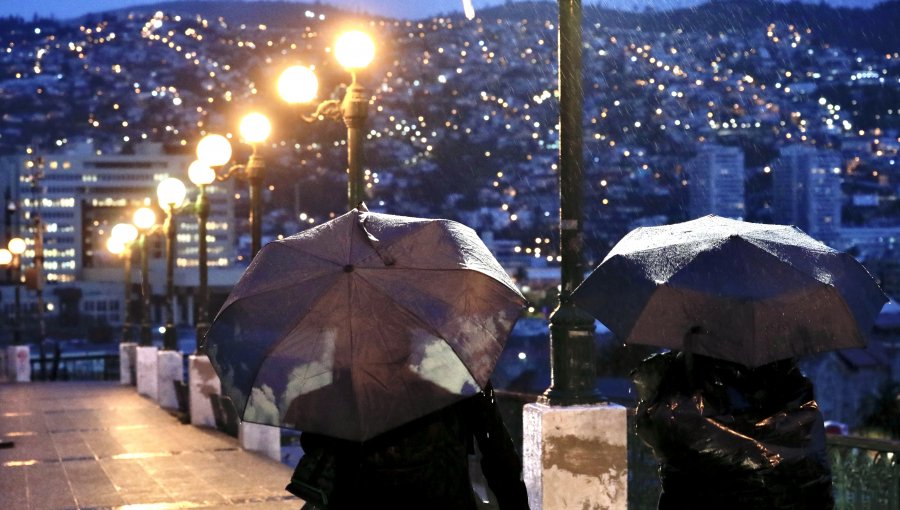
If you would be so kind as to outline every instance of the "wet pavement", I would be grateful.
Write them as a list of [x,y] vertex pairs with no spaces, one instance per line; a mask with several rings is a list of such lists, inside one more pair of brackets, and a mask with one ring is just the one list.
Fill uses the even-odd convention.
[[0,508],[7,510],[127,509],[134,510],[213,509],[299,509],[302,502],[283,491],[291,473],[291,468],[261,455],[242,450],[235,439],[215,430],[184,425],[149,399],[138,395],[133,387],[107,382],[58,382],[47,383],[0,384],[0,440],[16,442],[13,448],[0,450]]

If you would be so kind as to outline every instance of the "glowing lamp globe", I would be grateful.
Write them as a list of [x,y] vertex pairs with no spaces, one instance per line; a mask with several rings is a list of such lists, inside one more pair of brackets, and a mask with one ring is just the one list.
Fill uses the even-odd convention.
[[156,213],[151,209],[147,207],[142,207],[135,211],[133,218],[133,222],[136,227],[141,230],[149,230],[156,222]]
[[318,79],[311,69],[303,66],[292,66],[283,71],[278,80],[277,86],[279,94],[283,99],[289,103],[306,103],[312,101],[316,97],[318,90]]
[[9,251],[14,255],[20,255],[24,253],[26,249],[26,243],[24,239],[16,237],[9,240],[8,247]]
[[347,69],[354,70],[364,68],[373,60],[375,52],[375,46],[373,41],[369,35],[360,31],[350,31],[341,35],[337,41],[334,49],[336,57],[341,65]]
[[170,177],[160,182],[157,188],[157,196],[160,206],[164,208],[180,206],[184,202],[186,195],[186,188],[184,183],[180,180],[174,177]]
[[114,226],[111,231],[111,238],[119,240],[124,244],[130,243],[136,240],[138,236],[138,230],[134,225],[126,223],[119,223]]
[[13,255],[7,248],[2,248],[0,251],[0,265],[5,266],[9,265],[13,259]]
[[271,124],[265,116],[259,113],[254,112],[247,115],[242,119],[239,128],[242,139],[246,142],[252,144],[259,143],[265,141],[271,132]]
[[232,148],[228,139],[221,135],[215,134],[209,134],[199,141],[196,152],[198,159],[204,162],[210,166],[219,166],[227,164],[231,160],[232,152]]
[[215,181],[216,177],[216,173],[209,165],[204,162],[199,160],[196,160],[191,163],[188,169],[188,175],[191,182],[198,186],[203,186],[208,185]]
[[121,240],[115,237],[111,237],[107,239],[106,246],[109,252],[115,255],[119,255],[125,252],[125,243]]

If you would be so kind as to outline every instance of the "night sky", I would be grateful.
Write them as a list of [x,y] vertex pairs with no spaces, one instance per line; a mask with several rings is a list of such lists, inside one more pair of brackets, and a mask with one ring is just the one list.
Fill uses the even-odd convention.
[[[155,3],[149,0],[30,0],[23,1],[8,0],[0,0],[0,15],[18,15],[28,18],[35,14],[65,19],[92,12],[97,12],[134,5],[150,4]],[[402,18],[417,18],[444,12],[462,11],[462,0],[323,0],[323,3],[345,8]],[[649,5],[661,10],[673,7],[680,7],[702,3],[702,0],[598,0],[597,2],[611,7],[624,8],[642,8]],[[879,3],[877,0],[825,0],[830,4],[840,6],[869,7]],[[504,2],[504,0],[472,0],[475,10]],[[594,3],[594,0],[583,0],[585,4]]]

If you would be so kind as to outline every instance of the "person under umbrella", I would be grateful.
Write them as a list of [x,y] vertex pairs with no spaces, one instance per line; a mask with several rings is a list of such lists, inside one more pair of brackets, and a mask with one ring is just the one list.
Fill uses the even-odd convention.
[[373,213],[362,207],[309,230],[266,245],[254,259],[223,305],[206,337],[207,350],[224,388],[245,421],[299,429],[304,454],[287,489],[320,508],[338,509],[365,506],[393,508],[474,508],[475,502],[468,480],[467,447],[476,438],[483,452],[486,478],[505,508],[527,508],[520,462],[497,412],[487,380],[526,301],[474,231],[458,223]]
[[640,399],[636,416],[636,431],[657,455],[663,489],[658,508],[824,509],[833,508],[830,472],[825,451],[824,424],[813,395],[812,384],[800,372],[793,360],[798,356],[836,349],[862,346],[886,298],[869,274],[854,258],[819,243],[793,226],[755,224],[709,216],[688,222],[634,230],[623,238],[575,292],[572,300],[599,319],[626,343],[653,345],[676,350],[647,358],[633,374]]

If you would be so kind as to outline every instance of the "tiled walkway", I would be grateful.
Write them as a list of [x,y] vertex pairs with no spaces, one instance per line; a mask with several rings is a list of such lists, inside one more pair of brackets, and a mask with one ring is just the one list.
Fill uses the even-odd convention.
[[13,449],[0,449],[0,510],[126,509],[131,510],[166,510],[187,508],[260,509],[298,509],[302,502],[283,491],[292,471],[289,467],[262,456],[242,450],[235,439],[216,431],[182,424],[150,400],[138,395],[133,387],[123,387],[114,383],[51,383],[0,384],[0,439],[16,442]]

